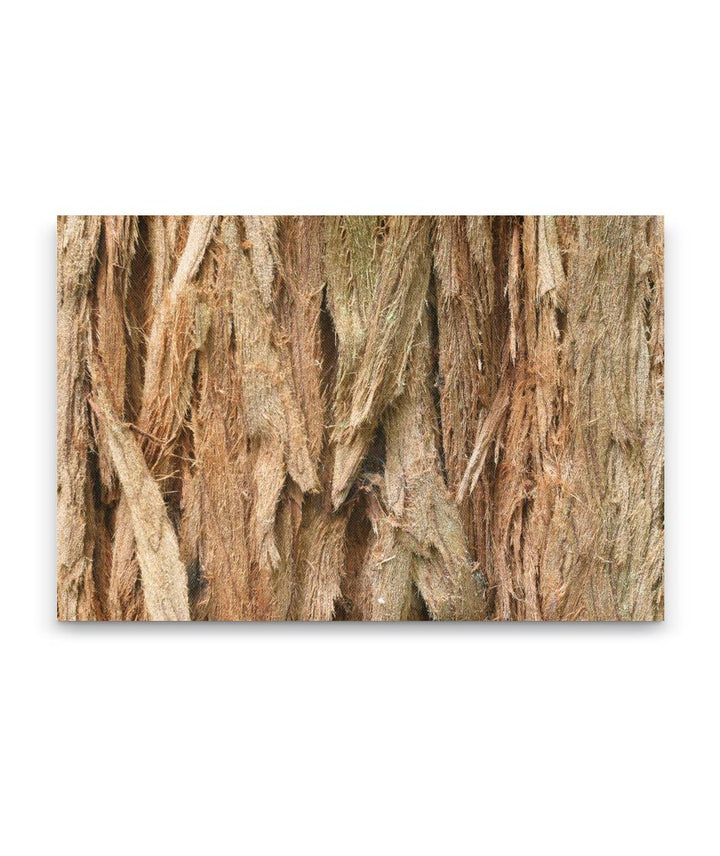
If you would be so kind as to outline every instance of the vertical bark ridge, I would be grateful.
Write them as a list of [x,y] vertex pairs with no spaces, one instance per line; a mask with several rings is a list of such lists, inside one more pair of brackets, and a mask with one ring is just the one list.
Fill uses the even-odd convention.
[[407,617],[413,606],[413,592],[419,592],[431,616],[439,620],[478,619],[484,615],[482,579],[471,562],[459,510],[452,501],[441,474],[435,439],[438,428],[431,395],[431,349],[428,311],[426,307],[417,331],[404,391],[384,419],[386,450],[384,477],[379,483],[378,499],[374,502],[373,521],[377,535],[367,563],[371,600],[368,618],[375,620],[400,620]]
[[[190,222],[186,240],[171,281],[158,298],[148,336],[141,401],[136,428],[140,438],[140,445],[151,474],[166,489],[175,472],[174,447],[185,422],[190,404],[196,352],[206,333],[206,314],[199,302],[195,280],[218,221],[217,217],[195,217]],[[127,501],[121,496],[117,514],[114,551],[111,572],[109,602],[110,614],[117,620],[129,617],[140,619],[147,617],[146,606],[135,548],[131,510]]]
[[58,616],[61,620],[89,620],[95,618],[93,572],[94,510],[88,469],[92,443],[87,401],[90,390],[88,356],[90,333],[90,297],[101,229],[100,217],[59,217],[57,241],[57,488],[58,575],[57,584]]

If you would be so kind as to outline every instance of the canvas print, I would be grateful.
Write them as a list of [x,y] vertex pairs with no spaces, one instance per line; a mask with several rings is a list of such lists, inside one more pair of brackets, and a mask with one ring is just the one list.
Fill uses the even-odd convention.
[[60,216],[57,241],[57,610],[59,620],[144,621],[649,621],[662,619],[664,607],[663,416],[663,221],[659,216]]

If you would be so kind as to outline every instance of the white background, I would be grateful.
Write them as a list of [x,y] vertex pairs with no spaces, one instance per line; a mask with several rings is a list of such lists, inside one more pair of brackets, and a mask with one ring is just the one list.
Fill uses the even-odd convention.
[[[719,181],[717,23],[707,2],[506,3],[342,2],[124,2],[15,3],[4,8],[0,56],[4,121],[1,189],[2,501],[2,842],[11,854],[371,853],[614,854],[708,853],[717,845],[718,513],[717,485]],[[55,622],[54,234],[56,213],[665,213],[667,230],[667,622],[654,626],[58,626]]]

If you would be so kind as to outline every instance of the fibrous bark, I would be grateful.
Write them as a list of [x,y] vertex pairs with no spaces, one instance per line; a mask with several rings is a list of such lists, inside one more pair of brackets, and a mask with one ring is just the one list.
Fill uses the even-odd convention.
[[58,617],[69,620],[87,620],[95,617],[93,570],[94,509],[91,497],[92,487],[90,477],[91,436],[87,398],[90,390],[88,357],[90,330],[89,296],[91,291],[101,225],[99,217],[62,217],[58,219],[57,344],[57,482],[58,580]]
[[61,217],[58,222],[58,616],[63,619],[357,620],[651,620],[663,616],[663,220],[653,217]]

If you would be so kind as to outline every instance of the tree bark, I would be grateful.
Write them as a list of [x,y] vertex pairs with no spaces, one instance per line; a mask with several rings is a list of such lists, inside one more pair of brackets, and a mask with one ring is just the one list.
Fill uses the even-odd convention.
[[663,224],[658,217],[227,217],[67,217],[58,220],[58,618],[65,620],[657,620],[663,618],[663,363]]

